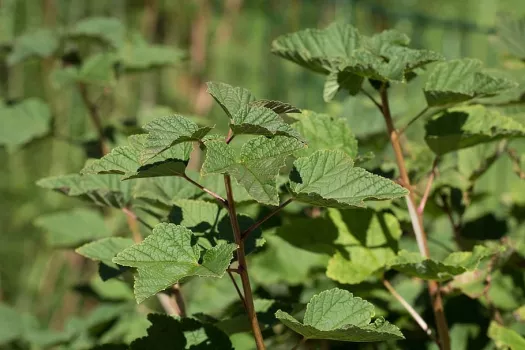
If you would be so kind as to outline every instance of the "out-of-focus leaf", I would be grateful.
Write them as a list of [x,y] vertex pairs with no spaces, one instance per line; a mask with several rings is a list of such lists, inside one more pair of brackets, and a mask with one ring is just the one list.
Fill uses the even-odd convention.
[[56,247],[74,247],[91,240],[106,237],[111,235],[111,233],[106,225],[102,216],[98,211],[80,208],[71,209],[71,210],[42,215],[35,219],[34,224],[48,234],[47,240],[50,245]]
[[510,348],[510,350],[518,350],[525,349],[525,338],[513,330],[502,326],[498,324],[493,320],[490,324],[488,331],[488,336],[496,343],[497,347],[503,349]]
[[23,145],[33,139],[44,135],[48,133],[50,126],[51,116],[51,112],[48,106],[42,100],[35,98],[29,98],[13,106],[4,106],[0,104],[0,143],[6,146],[9,150],[13,150]]
[[121,21],[116,18],[106,17],[90,17],[82,20],[76,23],[74,27],[69,30],[67,34],[73,37],[86,37],[102,41],[110,45],[115,48],[119,48],[124,43],[125,33],[125,28]]
[[33,32],[24,34],[16,38],[11,52],[7,58],[7,63],[10,65],[14,65],[32,57],[45,58],[51,56],[58,49],[59,43],[59,39],[53,31],[49,29],[42,28]]
[[93,241],[95,242],[88,243],[77,248],[75,251],[79,254],[90,259],[101,262],[109,266],[115,265],[112,260],[118,253],[127,248],[133,245],[133,240],[127,238],[117,237],[109,237]]
[[520,59],[525,59],[525,17],[517,19],[512,17],[510,14],[499,14],[496,26],[496,35],[500,42],[504,47],[508,53]]

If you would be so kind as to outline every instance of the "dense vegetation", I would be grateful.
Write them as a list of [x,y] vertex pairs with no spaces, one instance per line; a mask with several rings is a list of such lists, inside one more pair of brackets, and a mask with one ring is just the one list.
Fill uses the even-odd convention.
[[[91,16],[62,27],[52,24],[57,7],[44,1],[44,26],[16,36],[0,31],[4,72],[0,105],[0,141],[3,161],[7,164],[5,196],[10,205],[2,217],[18,214],[3,228],[0,318],[0,349],[525,349],[525,182],[525,20],[502,15],[491,39],[501,54],[502,65],[488,69],[476,58],[451,58],[432,50],[414,48],[408,36],[393,28],[368,34],[342,20],[316,29],[298,29],[277,35],[272,42],[260,43],[288,69],[305,69],[305,82],[316,73],[324,79],[324,85],[286,84],[288,101],[262,95],[253,87],[215,81],[201,71],[171,84],[190,84],[193,95],[174,108],[154,103],[160,76],[169,69],[183,69],[189,53],[172,45],[154,44],[157,4],[146,1],[141,31],[127,31],[123,22],[112,16]],[[18,94],[17,68],[37,66],[44,92]],[[333,107],[331,112],[305,109],[291,98],[303,89],[314,92]],[[45,249],[38,237],[17,238],[16,222],[29,220],[38,233],[45,233]],[[143,100],[119,107],[120,97],[132,81]],[[7,23],[15,17],[16,0],[1,6],[0,19]],[[31,259],[28,274],[18,259]],[[199,55],[192,51],[189,60],[198,67]],[[28,197],[38,205],[23,210]],[[28,190],[25,180],[39,178]],[[278,74],[259,78],[279,80]],[[179,113],[191,104],[193,112]],[[200,117],[213,109],[213,117]]]

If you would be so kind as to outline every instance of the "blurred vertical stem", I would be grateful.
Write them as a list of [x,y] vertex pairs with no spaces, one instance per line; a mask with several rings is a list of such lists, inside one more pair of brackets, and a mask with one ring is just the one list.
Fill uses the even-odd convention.
[[228,208],[228,212],[230,219],[235,241],[238,247],[237,250],[238,272],[241,278],[244,295],[244,302],[258,350],[265,350],[264,340],[262,334],[258,321],[254,306],[253,296],[249,279],[243,240],[241,236],[242,234],[237,217],[235,203],[232,190],[231,179],[229,175],[224,175],[224,179],[227,196]]
[[[381,105],[381,111],[385,120],[390,141],[394,151],[401,179],[404,186],[410,189],[411,187],[398,133],[394,126],[389,105],[387,88],[384,83],[380,89]],[[447,321],[445,317],[442,298],[439,285],[436,281],[428,281],[428,286],[430,295],[438,333],[439,343],[441,350],[450,350],[450,339]],[[426,234],[423,227],[422,213],[417,213],[414,195],[411,191],[406,198],[412,224],[416,237],[421,255],[427,258],[429,257],[429,252]]]
[[85,105],[88,111],[89,116],[97,132],[98,136],[98,142],[99,142],[102,155],[108,154],[110,150],[105,136],[102,122],[101,118],[99,114],[98,108],[95,103],[91,102],[88,92],[87,85],[83,83],[79,83],[78,86],[81,95]]
[[[159,13],[159,6],[157,0],[144,0],[144,10],[141,22],[141,32],[147,42],[151,43],[155,42],[156,31]],[[141,74],[140,93],[140,108],[151,108],[156,104],[157,94],[157,72],[153,71],[149,72],[145,72]]]

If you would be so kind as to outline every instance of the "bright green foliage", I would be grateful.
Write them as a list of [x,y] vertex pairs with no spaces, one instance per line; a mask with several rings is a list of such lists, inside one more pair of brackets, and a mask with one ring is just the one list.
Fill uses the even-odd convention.
[[358,144],[355,136],[344,119],[340,118],[335,118],[329,115],[316,113],[312,111],[303,111],[301,115],[297,117],[298,121],[291,126],[306,140],[308,147],[295,153],[298,156],[308,156],[319,150],[326,150],[335,149],[343,151],[352,158],[357,157],[357,152]]
[[40,137],[48,133],[51,120],[51,112],[47,104],[41,100],[36,98],[30,98],[11,106],[5,106],[0,103],[0,145],[5,145],[9,150],[13,150],[19,147],[35,138]]
[[296,171],[290,175],[290,188],[295,200],[313,205],[340,208],[363,207],[365,200],[381,200],[398,198],[406,195],[408,191],[392,181],[370,173],[361,168],[354,167],[352,159],[342,151],[330,150],[323,150],[314,153],[308,157],[299,158],[294,163]]
[[75,250],[79,254],[90,259],[101,262],[108,266],[112,266],[115,264],[111,261],[118,253],[134,244],[131,239],[120,237],[109,237],[94,241],[90,243],[83,245]]
[[516,19],[511,17],[509,14],[500,14],[497,23],[497,37],[508,53],[517,58],[525,59],[525,18]]
[[496,111],[480,105],[473,105],[473,106],[453,108],[436,118],[429,121],[426,126],[426,134],[425,139],[430,148],[438,155],[483,143],[485,143],[504,138],[508,138],[525,137],[525,126],[511,118],[503,115]]
[[279,115],[279,113],[285,113],[298,112],[298,110],[291,105],[277,101],[273,101],[263,100],[255,101],[255,97],[248,90],[238,87],[234,87],[224,83],[207,82],[208,91],[219,104],[230,118],[230,127],[234,134],[250,134],[271,136],[274,135],[285,135],[300,138],[299,134],[286,123]]
[[490,324],[488,331],[488,336],[496,343],[497,347],[502,349],[519,350],[525,348],[525,338],[515,331],[511,329],[503,327],[494,321],[493,320]]
[[91,17],[77,22],[74,27],[70,29],[67,33],[68,36],[94,39],[99,40],[110,45],[115,48],[119,48],[124,43],[125,33],[125,29],[122,23],[117,18],[103,17]]
[[140,154],[140,164],[146,164],[163,152],[174,146],[185,142],[201,140],[211,129],[210,127],[200,127],[195,123],[179,115],[174,115],[156,119],[142,127],[148,132],[144,147]]
[[410,40],[404,34],[391,30],[369,37],[362,35],[351,25],[337,22],[322,30],[308,29],[279,37],[272,43],[272,52],[282,57],[314,71],[328,75],[325,86],[324,97],[326,101],[331,100],[340,89],[347,89],[352,96],[359,92],[364,78],[368,78],[381,81],[403,82],[407,81],[407,74],[417,68],[438,60],[442,60],[442,55],[429,51],[406,48]]
[[482,64],[479,60],[469,59],[461,59],[459,60],[452,60],[437,64],[429,76],[424,89],[426,99],[429,106],[438,106],[454,104],[470,100],[479,97],[491,96],[516,87],[515,83],[506,79],[494,77],[483,72],[481,68]]
[[354,284],[361,283],[385,267],[391,259],[396,256],[397,244],[402,232],[396,218],[390,214],[377,213],[371,210],[347,210],[343,211],[331,210],[330,216],[339,230],[339,236],[334,244],[342,246],[341,250],[336,252],[329,262],[327,269],[327,276],[341,283]]
[[192,318],[177,319],[166,315],[156,314],[150,314],[147,319],[153,324],[147,329],[148,335],[132,342],[130,346],[130,350],[163,350],[168,348],[175,350],[193,349],[212,350],[216,349],[233,350],[231,342],[227,335],[211,324],[202,323]]
[[119,253],[112,261],[123,266],[135,267],[138,269],[135,284],[135,295],[138,303],[178,282],[181,278],[189,276],[216,277],[222,277],[233,256],[233,252],[237,247],[233,244],[221,244],[205,251],[201,261],[201,248],[194,243],[192,232],[185,227],[172,224],[159,224],[154,228],[153,233],[141,243],[132,246]]
[[501,247],[493,248],[489,248],[482,246],[475,246],[472,252],[455,252],[450,254],[442,261],[438,261],[430,259],[426,259],[417,253],[412,253],[405,251],[400,251],[397,257],[396,257],[389,262],[390,267],[396,270],[421,279],[443,281],[450,279],[465,272],[475,270],[482,259],[486,258],[501,251]]
[[185,172],[186,164],[189,158],[192,146],[191,143],[186,142],[177,144],[162,151],[142,162],[140,158],[147,142],[147,135],[134,135],[129,138],[130,146],[120,146],[115,148],[108,154],[99,160],[95,160],[84,167],[81,174],[119,174],[124,175],[123,179],[127,179],[162,176],[183,176]]
[[112,174],[100,175],[88,174],[84,175],[74,174],[55,176],[40,179],[36,184],[42,188],[51,189],[69,196],[78,196],[82,199],[96,203],[97,205],[117,207],[118,208],[125,207],[131,199],[131,193],[135,185],[134,181],[121,181],[121,176]]
[[58,49],[59,43],[57,36],[51,29],[40,29],[39,30],[22,35],[17,37],[12,50],[7,59],[7,63],[10,65],[14,65],[30,58],[45,58],[50,56]]
[[20,314],[20,312],[4,304],[0,304],[0,345],[2,345],[26,335],[26,334],[31,328],[35,327],[36,319],[35,319],[29,315],[24,314]]
[[250,140],[243,145],[239,154],[229,145],[222,141],[212,141],[206,142],[207,153],[206,158],[201,171],[205,175],[213,173],[231,174],[247,191],[255,200],[261,203],[272,205],[279,205],[279,199],[276,180],[280,169],[285,165],[285,160],[288,156],[301,149],[304,148],[304,144],[293,138],[282,136],[277,136],[270,138],[260,136]]
[[111,85],[115,83],[115,77],[114,66],[116,62],[115,55],[111,53],[100,53],[88,57],[82,64],[76,75],[76,81],[87,84],[99,85],[102,86]]
[[47,240],[49,245],[57,247],[73,247],[85,242],[95,239],[109,236],[111,233],[104,222],[102,215],[98,212],[94,210],[78,208],[70,210],[58,212],[50,214],[46,214],[37,218],[34,223],[38,227],[47,233]]
[[371,323],[371,318],[375,315],[373,305],[363,299],[353,296],[350,292],[336,288],[316,294],[308,303],[302,324],[287,313],[280,310],[276,312],[276,317],[284,324],[307,339],[329,339],[342,341],[363,342],[369,342],[391,340],[404,338],[402,334],[397,327],[380,318]]

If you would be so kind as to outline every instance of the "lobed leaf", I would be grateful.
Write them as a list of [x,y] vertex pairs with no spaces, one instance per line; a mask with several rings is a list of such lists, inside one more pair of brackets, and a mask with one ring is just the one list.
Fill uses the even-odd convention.
[[444,62],[437,64],[429,76],[424,89],[427,104],[432,107],[461,103],[479,97],[483,97],[492,96],[516,87],[515,83],[506,79],[493,76],[482,72],[481,67],[481,61],[473,59],[459,59]]
[[213,128],[209,127],[200,127],[194,122],[180,115],[174,115],[156,119],[142,127],[148,132],[147,137],[139,158],[140,164],[145,165],[158,155],[172,147],[185,142],[200,141]]
[[205,251],[201,261],[201,249],[195,242],[193,232],[182,226],[171,224],[162,223],[154,227],[153,233],[142,242],[134,245],[117,254],[113,261],[118,264],[137,268],[137,274],[135,278],[135,295],[138,303],[178,282],[182,278],[190,276],[217,277],[222,277],[232,258],[236,248],[236,244],[220,244]]
[[285,160],[288,156],[301,149],[304,148],[304,144],[296,139],[283,136],[276,136],[272,138],[268,138],[260,136],[250,140],[243,145],[239,154],[236,153],[231,146],[222,141],[213,140],[205,143],[207,150],[207,155],[201,170],[203,175],[215,173],[229,174],[235,178],[239,184],[245,188],[252,198],[261,203],[272,205],[279,205],[279,199],[277,185],[277,176],[280,170],[285,164]]
[[280,310],[276,311],[276,316],[282,323],[307,339],[325,339],[356,342],[368,342],[405,339],[397,327],[380,318],[371,323],[371,318],[375,315],[373,305],[362,299],[354,296],[348,291],[335,288],[320,293],[312,298],[308,304],[303,323],[298,321],[287,313]]
[[511,118],[503,115],[496,111],[480,105],[471,106],[454,108],[431,120],[426,125],[426,133],[425,140],[434,153],[441,155],[450,152],[484,143],[491,142],[499,139],[525,137],[525,126]]
[[335,118],[325,114],[319,114],[312,111],[303,111],[301,115],[297,117],[298,121],[291,126],[306,140],[308,147],[296,152],[296,156],[308,156],[317,151],[322,150],[340,150],[346,153],[349,157],[354,158],[357,156],[358,143],[355,136],[345,120],[342,118]]
[[400,251],[397,257],[396,257],[389,262],[389,266],[396,270],[412,276],[427,280],[445,281],[450,279],[465,272],[475,270],[480,262],[484,259],[501,251],[502,247],[490,248],[478,245],[474,247],[472,252],[453,252],[442,261],[438,261],[430,259],[426,259],[418,253],[412,253],[405,251]]
[[402,197],[409,193],[406,189],[390,180],[370,173],[363,169],[354,167],[352,159],[342,151],[336,150],[320,150],[307,157],[299,158],[294,162],[295,170],[290,176],[290,189],[295,200],[318,206],[341,208],[361,207],[365,206],[364,200],[387,200]]

